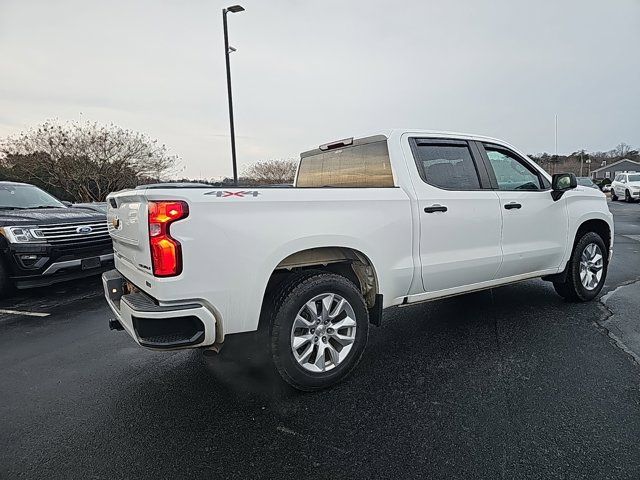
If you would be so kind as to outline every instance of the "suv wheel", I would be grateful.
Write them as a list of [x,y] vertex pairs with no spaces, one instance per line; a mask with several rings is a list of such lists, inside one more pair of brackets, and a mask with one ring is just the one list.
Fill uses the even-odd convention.
[[326,388],[345,378],[355,367],[363,354],[368,338],[369,317],[365,301],[359,289],[348,279],[339,275],[315,271],[296,276],[286,282],[276,297],[271,324],[271,355],[277,369],[282,378],[296,389],[310,391]]
[[629,189],[625,190],[625,200],[628,204],[629,203],[633,202],[633,200],[631,196]]
[[611,192],[611,200],[613,201],[617,201],[618,199],[618,198],[615,193],[615,191],[612,187]]
[[13,293],[14,287],[9,278],[8,271],[2,260],[0,258],[0,299],[8,297]]
[[584,302],[594,299],[600,292],[605,282],[608,264],[608,253],[601,237],[596,232],[587,232],[576,243],[567,267],[567,274],[564,282],[553,282],[556,292],[567,300]]

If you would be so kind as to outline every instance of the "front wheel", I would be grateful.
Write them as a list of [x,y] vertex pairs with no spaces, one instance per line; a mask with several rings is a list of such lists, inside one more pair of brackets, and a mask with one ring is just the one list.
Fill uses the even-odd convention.
[[625,201],[628,203],[632,203],[633,201],[629,190],[626,190],[625,193]]
[[355,284],[346,278],[335,274],[320,272],[312,272],[295,277],[284,285],[276,298],[271,326],[271,356],[281,377],[296,389],[310,391],[326,388],[345,378],[357,365],[366,347],[369,323],[368,312],[363,296]]
[[587,232],[576,243],[567,267],[567,273],[564,282],[553,282],[556,292],[567,300],[585,302],[594,299],[600,292],[605,282],[608,264],[608,253],[603,239],[596,232]]
[[9,278],[9,272],[1,258],[0,261],[0,299],[10,297],[14,290],[14,286]]

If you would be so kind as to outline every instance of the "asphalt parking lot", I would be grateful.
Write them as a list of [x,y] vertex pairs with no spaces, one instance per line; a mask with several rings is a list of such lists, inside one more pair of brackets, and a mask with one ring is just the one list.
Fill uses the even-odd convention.
[[366,354],[352,377],[331,390],[310,394],[297,393],[281,383],[271,369],[261,364],[252,336],[231,337],[219,357],[204,357],[200,351],[156,353],[139,348],[126,334],[107,330],[108,311],[98,279],[27,292],[0,303],[0,308],[47,315],[0,314],[0,478],[479,478],[640,478],[640,367],[634,359],[634,319],[638,321],[640,265],[640,204],[612,203],[616,223],[615,252],[604,292],[605,303],[574,304],[564,302],[547,283],[536,280],[436,302],[388,310],[382,328],[373,328]]

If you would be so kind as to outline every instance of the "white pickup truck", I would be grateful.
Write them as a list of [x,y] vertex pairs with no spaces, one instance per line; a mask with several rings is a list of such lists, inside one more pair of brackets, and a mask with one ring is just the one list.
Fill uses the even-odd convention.
[[293,188],[215,188],[201,185],[159,186],[113,193],[108,198],[108,223],[115,250],[115,269],[102,275],[106,298],[115,315],[109,326],[125,330],[142,346],[158,350],[205,347],[218,350],[227,335],[258,330],[268,332],[270,354],[282,378],[302,391],[324,388],[345,377],[356,366],[366,346],[370,323],[379,325],[383,308],[437,299],[539,277],[553,282],[556,291],[568,300],[587,301],[596,297],[604,284],[613,243],[613,220],[602,192],[577,185],[573,174],[549,175],[511,145],[488,137],[417,130],[389,130],[368,137],[336,141],[302,154]]

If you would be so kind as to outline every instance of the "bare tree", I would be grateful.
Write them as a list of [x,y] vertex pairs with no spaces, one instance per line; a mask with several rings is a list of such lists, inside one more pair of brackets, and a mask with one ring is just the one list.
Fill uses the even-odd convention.
[[284,184],[293,182],[298,162],[292,159],[286,160],[272,160],[254,163],[245,170],[244,176],[250,183],[257,184]]
[[165,176],[177,171],[177,157],[168,155],[166,146],[141,133],[121,128],[113,124],[103,125],[93,122],[75,122],[61,123],[55,120],[46,122],[39,126],[0,142],[0,166],[3,176],[15,180],[27,181],[57,192],[62,192],[64,197],[82,201],[103,201],[108,193],[151,181],[159,181]]

